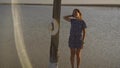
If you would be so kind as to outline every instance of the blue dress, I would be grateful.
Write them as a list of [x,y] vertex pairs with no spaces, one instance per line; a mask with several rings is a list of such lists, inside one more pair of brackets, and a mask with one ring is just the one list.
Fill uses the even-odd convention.
[[85,22],[84,21],[84,20],[71,19],[71,26],[70,30],[69,43],[69,47],[72,48],[81,48],[83,43],[82,40],[82,32],[83,28],[86,28],[87,27]]

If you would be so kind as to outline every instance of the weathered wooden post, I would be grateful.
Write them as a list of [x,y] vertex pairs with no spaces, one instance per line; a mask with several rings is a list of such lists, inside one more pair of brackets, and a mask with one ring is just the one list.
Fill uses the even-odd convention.
[[[55,33],[51,35],[51,44],[50,44],[50,65],[49,65],[49,68],[58,68],[58,45],[59,45],[60,11],[61,11],[61,0],[54,0],[54,3],[53,3],[53,23],[52,24],[54,25],[52,26],[53,31],[56,30]],[[57,30],[56,30],[57,29]]]

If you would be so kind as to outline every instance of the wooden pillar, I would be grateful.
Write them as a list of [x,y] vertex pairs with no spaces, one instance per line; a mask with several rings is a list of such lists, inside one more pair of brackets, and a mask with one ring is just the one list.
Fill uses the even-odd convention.
[[[53,35],[51,35],[51,39],[50,50],[50,64],[49,68],[58,68],[58,64],[57,66],[58,62],[58,51],[59,39],[59,35],[60,23],[60,19],[61,5],[61,0],[54,0],[53,7],[53,20],[56,20],[54,22],[57,24],[57,28],[58,28],[57,32]],[[53,27],[56,26],[56,25],[53,24]],[[56,28],[53,28],[53,31],[56,29]]]

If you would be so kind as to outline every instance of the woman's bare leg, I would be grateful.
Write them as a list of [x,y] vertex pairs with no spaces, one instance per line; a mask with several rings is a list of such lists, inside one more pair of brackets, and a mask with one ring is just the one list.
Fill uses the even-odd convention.
[[71,55],[70,58],[72,68],[74,68],[74,62],[75,52],[75,48],[70,48]]
[[77,62],[77,68],[81,67],[80,66],[81,56],[81,48],[77,48],[76,51],[76,56],[77,60],[76,58]]

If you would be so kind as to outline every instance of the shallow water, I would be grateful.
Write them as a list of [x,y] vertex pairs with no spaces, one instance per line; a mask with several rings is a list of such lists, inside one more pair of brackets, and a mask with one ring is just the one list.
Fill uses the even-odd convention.
[[[68,42],[69,35],[70,25],[68,22],[64,21],[62,17],[65,15],[71,14],[73,9],[76,8],[80,9],[81,13],[82,11],[83,18],[85,21],[87,25],[85,43],[84,48],[82,51],[82,55],[81,68],[120,68],[120,53],[119,55],[120,49],[120,45],[119,47],[120,41],[120,29],[119,25],[120,25],[119,21],[120,17],[120,8],[116,7],[94,7],[68,6],[62,6],[61,9],[61,16],[59,44],[59,68],[70,68],[69,55],[70,55],[69,51]],[[27,5],[23,5],[19,7],[21,7],[21,11],[20,15],[21,19],[21,25],[23,32],[26,48],[28,55],[32,64],[33,68],[46,68],[48,67],[49,59],[50,36],[49,28],[49,24],[52,20],[52,6],[39,6]],[[1,12],[0,19],[0,64],[0,68],[21,68],[21,66],[15,47],[14,34],[13,27],[12,14],[10,5],[0,5],[0,14]]]

